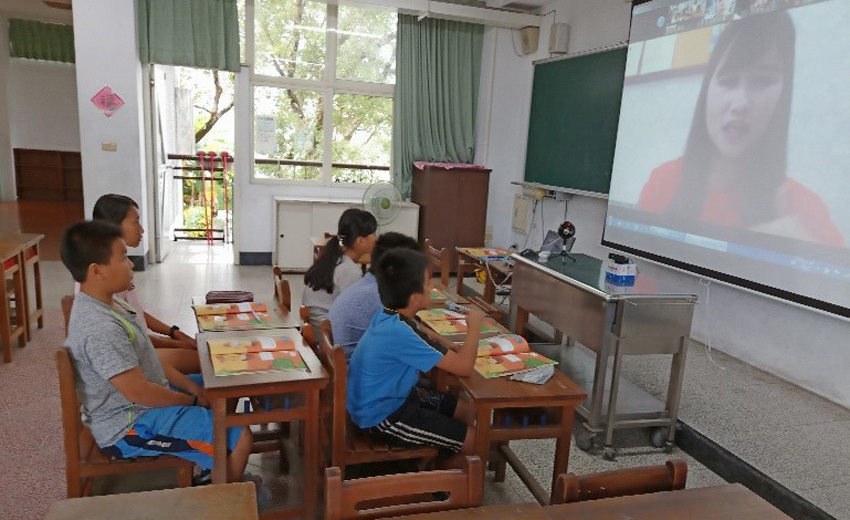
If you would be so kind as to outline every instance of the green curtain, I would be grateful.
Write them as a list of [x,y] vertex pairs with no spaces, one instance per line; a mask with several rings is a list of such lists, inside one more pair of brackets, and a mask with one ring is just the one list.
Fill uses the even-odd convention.
[[397,77],[395,90],[393,132],[393,181],[406,199],[410,196],[412,179],[412,162],[421,160],[466,163],[472,162],[474,157],[474,131],[480,77],[483,25],[427,18],[417,22],[417,16],[399,15],[397,43]]
[[187,66],[236,72],[240,70],[239,24],[236,0],[136,0],[140,60],[144,63]]
[[75,63],[74,35],[72,26],[52,23],[47,23],[28,20],[10,19],[9,24],[10,56],[14,58],[20,58],[71,63]]

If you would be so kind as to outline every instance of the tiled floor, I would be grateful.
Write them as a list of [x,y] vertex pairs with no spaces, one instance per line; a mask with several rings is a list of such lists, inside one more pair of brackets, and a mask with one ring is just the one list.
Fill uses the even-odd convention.
[[[715,351],[710,358],[702,346],[693,346],[688,355],[681,414],[682,420],[840,520],[850,518],[850,411]],[[24,351],[16,351],[15,363],[0,366],[0,443],[4,448],[4,460],[0,470],[3,492],[0,496],[0,519],[40,519],[48,504],[64,496],[64,476],[57,387],[51,354],[61,340],[60,297],[73,289],[70,278],[58,262],[45,262],[43,270],[48,325]],[[136,276],[136,284],[149,311],[189,332],[197,329],[189,306],[192,296],[214,289],[241,289],[253,291],[258,299],[270,297],[273,285],[270,267],[243,267],[225,264],[184,263],[174,261],[153,266]],[[669,458],[663,451],[649,447],[646,431],[619,432],[615,441],[622,449],[616,463],[572,448],[570,470],[578,474],[620,467],[655,464]],[[644,357],[628,359],[623,368],[628,378],[649,392],[659,396],[665,391],[669,359]],[[523,441],[510,444],[541,482],[549,484],[555,443],[548,441]],[[490,504],[533,500],[521,482],[509,469],[506,483],[496,484],[489,477],[485,487],[485,501]],[[277,472],[275,455],[253,456],[251,470],[263,474],[281,498],[298,494],[297,483]],[[720,484],[723,480],[678,449],[673,456],[689,461],[688,487]],[[299,275],[289,277],[296,300],[304,288]],[[100,483],[111,491],[126,490],[126,484]],[[159,480],[147,479],[142,485],[155,488]]]

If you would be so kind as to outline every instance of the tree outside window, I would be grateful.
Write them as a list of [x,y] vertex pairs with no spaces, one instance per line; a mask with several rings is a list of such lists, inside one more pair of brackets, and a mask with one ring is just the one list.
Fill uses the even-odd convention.
[[254,46],[252,70],[255,178],[295,180],[329,183],[345,182],[364,183],[389,180],[392,127],[392,98],[395,80],[396,13],[388,11],[358,7],[330,5],[308,0],[265,0],[254,2],[253,23]]

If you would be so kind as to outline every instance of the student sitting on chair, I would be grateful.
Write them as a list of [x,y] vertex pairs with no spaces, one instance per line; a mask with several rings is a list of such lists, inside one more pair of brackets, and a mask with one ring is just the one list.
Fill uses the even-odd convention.
[[[468,401],[459,401],[456,397],[417,386],[419,375],[436,367],[459,376],[471,375],[476,357],[480,327],[484,317],[482,312],[474,309],[467,318],[469,332],[462,346],[456,351],[430,344],[418,334],[413,320],[416,313],[427,308],[430,302],[430,281],[427,276],[427,259],[421,252],[397,248],[383,254],[375,270],[380,296],[385,309],[375,314],[350,359],[347,389],[347,408],[354,423],[367,433],[383,437],[386,441],[410,445],[434,446],[449,454],[471,453],[474,438],[473,409]],[[447,462],[452,465],[457,458]]]
[[[206,471],[213,468],[213,421],[203,389],[198,383],[167,364],[160,364],[141,317],[125,302],[115,299],[115,295],[128,291],[133,281],[132,263],[128,258],[121,231],[117,226],[101,221],[85,221],[73,225],[63,232],[61,244],[61,260],[80,286],[70,317],[66,346],[70,353],[85,422],[89,427],[98,446],[108,455],[120,458],[168,455],[190,460]],[[228,482],[241,480],[252,446],[252,435],[247,427],[234,427],[227,430],[228,464]]]
[[310,311],[310,324],[316,327],[325,319],[332,304],[342,292],[362,278],[362,266],[355,262],[364,255],[370,254],[376,241],[377,222],[374,216],[367,211],[355,208],[348,208],[339,218],[337,235],[331,237],[317,260],[306,272],[304,277],[305,287],[302,302]]
[[[144,318],[143,329],[150,337],[160,362],[170,365],[185,374],[200,373],[200,365],[195,340],[181,331],[176,325],[169,326],[152,315],[145,310],[133,284],[127,291],[116,294],[116,298],[129,303],[136,313]],[[128,247],[135,247],[140,244],[145,230],[140,222],[140,216],[137,203],[132,199],[122,195],[108,194],[102,196],[97,200],[93,210],[93,219],[112,223],[121,229],[123,240]],[[79,284],[76,284],[75,291],[79,290]]]
[[411,237],[397,232],[388,232],[378,236],[371,254],[371,263],[369,272],[346,290],[334,301],[327,316],[331,323],[334,342],[345,351],[346,359],[350,358],[358,342],[368,327],[373,317],[382,307],[377,281],[374,274],[376,266],[385,252],[394,248],[404,248],[417,251],[422,251],[419,243]]

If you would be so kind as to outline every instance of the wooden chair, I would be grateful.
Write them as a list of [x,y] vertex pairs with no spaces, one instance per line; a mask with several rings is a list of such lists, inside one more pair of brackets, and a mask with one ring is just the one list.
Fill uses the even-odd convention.
[[669,460],[664,465],[600,472],[580,477],[571,473],[559,475],[553,495],[554,499],[552,504],[566,503],[659,492],[664,491],[680,490],[685,488],[687,476],[687,462],[680,460]]
[[[344,481],[340,467],[331,467],[326,469],[325,520],[365,520],[481,506],[483,490],[483,473],[480,459],[475,455],[465,459],[464,468],[459,470],[445,470],[405,473],[356,479]],[[430,497],[437,492],[449,492],[449,497],[445,500],[428,500],[398,504],[395,500],[391,505],[387,505],[387,499],[395,497]]]
[[284,277],[282,270],[277,266],[273,267],[274,285],[274,298],[281,310],[287,312],[291,312],[292,308],[290,283]]
[[73,306],[75,296],[71,295],[66,295],[61,298],[61,307],[63,315],[64,321],[64,329],[65,337],[67,337],[71,311]]
[[308,307],[302,305],[299,309],[299,315],[301,322],[301,334],[305,341],[311,348],[316,349],[318,342],[316,338],[316,332],[310,324],[310,312]]
[[432,278],[436,268],[440,273],[440,281],[443,286],[448,287],[450,278],[451,264],[451,253],[448,248],[436,249],[431,243],[430,239],[425,239],[425,248],[424,252],[428,259],[428,279]]
[[192,462],[171,456],[143,457],[131,459],[112,459],[101,451],[95,442],[89,429],[81,422],[80,405],[77,397],[73,370],[69,353],[64,347],[56,351],[56,359],[59,377],[66,468],[67,498],[83,497],[84,483],[94,477],[101,476],[173,469],[177,471],[177,487],[191,487],[192,469]]
[[321,420],[323,427],[321,431],[321,445],[327,447],[329,464],[338,468],[343,479],[346,466],[357,464],[401,460],[418,460],[423,462],[433,460],[439,452],[435,447],[408,447],[392,446],[374,438],[363,435],[350,419],[346,407],[347,377],[347,361],[343,350],[338,346],[334,346],[326,329],[320,331],[322,360],[329,374],[330,382],[325,392],[320,395],[321,404],[320,408],[325,416]]

